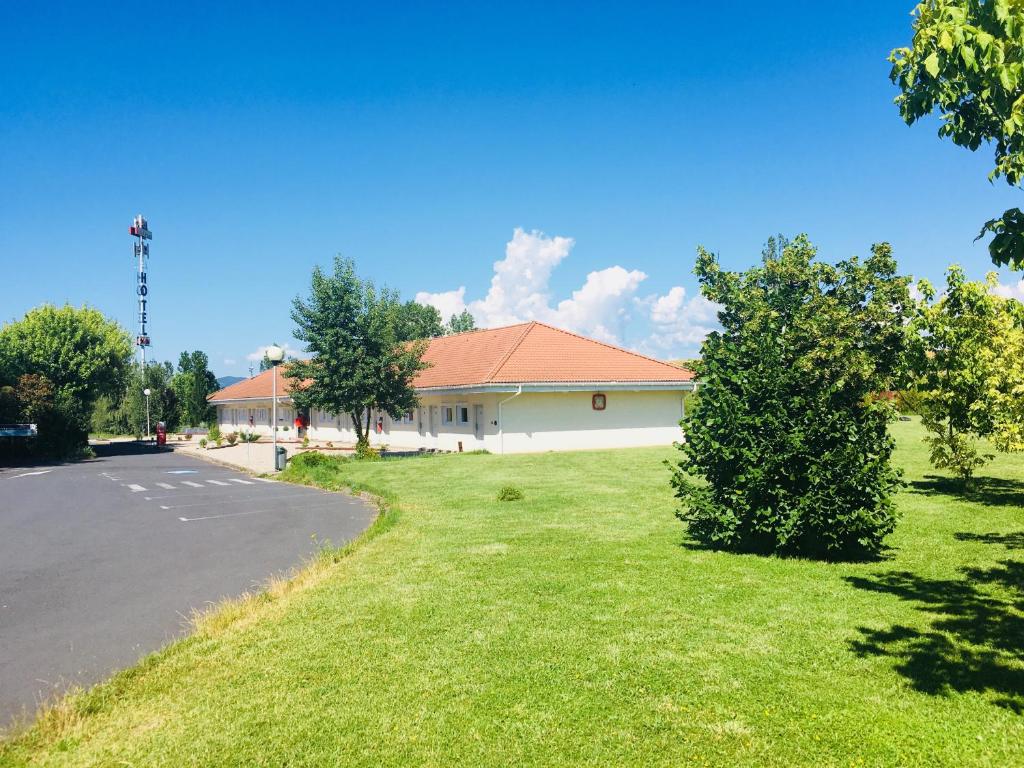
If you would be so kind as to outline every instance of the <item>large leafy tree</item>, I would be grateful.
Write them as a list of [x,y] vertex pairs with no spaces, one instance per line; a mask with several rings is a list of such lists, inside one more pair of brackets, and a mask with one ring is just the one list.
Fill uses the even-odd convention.
[[403,341],[410,341],[433,338],[444,334],[444,329],[439,311],[434,307],[410,300],[398,306],[397,311],[397,334],[399,339]]
[[475,321],[472,315],[469,311],[464,309],[460,314],[453,314],[445,325],[445,334],[448,335],[471,331],[476,329]]
[[293,302],[292,318],[295,323],[295,338],[304,343],[310,359],[290,363],[286,373],[294,382],[292,396],[297,405],[337,413],[346,413],[352,418],[360,449],[368,446],[371,410],[376,407],[395,418],[418,403],[412,380],[416,373],[425,367],[422,358],[425,341],[407,341],[408,331],[403,324],[401,304],[396,293],[359,278],[352,260],[336,257],[332,274],[316,267],[313,272],[310,291],[306,298],[298,297]]
[[[910,47],[897,48],[890,53],[891,79],[902,90],[896,101],[903,118],[909,125],[937,110],[941,115],[939,135],[973,151],[988,143],[994,145],[995,163],[990,179],[1001,177],[1017,188],[1024,177],[1024,3],[1014,0],[925,0],[914,9],[913,36]],[[1024,212],[1015,207],[985,224],[979,237],[991,232],[995,235],[989,247],[993,263],[1024,270]]]
[[173,376],[172,385],[179,406],[181,421],[191,426],[199,426],[212,418],[213,410],[207,398],[219,389],[215,375],[208,369],[208,357],[204,352],[197,350],[192,352],[185,351],[180,354],[178,364],[178,372]]
[[[116,395],[123,386],[132,355],[131,340],[125,330],[96,309],[85,307],[43,305],[28,312],[21,320],[0,327],[0,386],[12,387],[12,392],[33,393],[34,407],[41,408],[43,403],[50,402],[45,435],[40,435],[39,448],[49,454],[72,453],[85,447],[90,417],[96,399],[103,395]],[[35,378],[22,379],[27,375]]]
[[924,426],[931,432],[927,440],[931,449],[931,461],[936,467],[950,469],[966,482],[992,456],[980,452],[976,440],[989,437],[998,450],[1024,450],[1024,307],[1017,301],[996,296],[991,291],[998,277],[992,272],[984,283],[968,281],[959,265],[947,271],[946,291],[937,301],[931,284],[923,280],[918,284],[923,294],[913,326],[915,331],[913,363],[921,395],[919,408]]
[[899,277],[889,245],[876,245],[867,260],[849,259],[834,266],[815,261],[816,250],[804,235],[791,242],[770,240],[759,266],[742,273],[724,271],[714,256],[700,248],[696,268],[704,296],[722,306],[718,316],[723,330],[710,333],[695,364],[701,392],[683,420],[686,440],[679,447],[683,457],[672,478],[683,507],[677,515],[688,524],[691,534],[711,545],[741,550],[829,557],[854,556],[877,551],[896,522],[891,496],[899,484],[898,473],[889,463],[894,444],[886,429],[891,410],[875,393],[891,388],[905,367],[909,311],[908,278]]
[[[144,369],[134,365],[128,377],[128,384],[121,404],[120,413],[121,421],[127,434],[145,435],[147,424],[147,399],[143,391],[148,388],[151,392],[148,401],[149,425],[151,430],[155,429],[156,423],[162,421],[171,432],[176,429],[182,414],[187,411],[178,400],[178,394],[174,385],[177,378],[174,373],[174,366],[168,361],[161,363],[149,362]],[[195,425],[202,422],[189,422]]]

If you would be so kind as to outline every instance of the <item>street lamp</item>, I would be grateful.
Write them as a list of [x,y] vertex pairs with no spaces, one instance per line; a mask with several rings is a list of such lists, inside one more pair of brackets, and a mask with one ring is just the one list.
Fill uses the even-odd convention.
[[146,388],[142,391],[146,398],[146,422],[147,426],[146,435],[146,439],[148,442],[150,435],[150,402],[151,388]]
[[275,344],[268,347],[265,354],[272,365],[272,403],[273,449],[273,467],[277,470],[277,433],[278,429],[277,422],[277,393],[276,383],[277,379],[276,370],[277,365],[284,359],[284,350],[279,346]]

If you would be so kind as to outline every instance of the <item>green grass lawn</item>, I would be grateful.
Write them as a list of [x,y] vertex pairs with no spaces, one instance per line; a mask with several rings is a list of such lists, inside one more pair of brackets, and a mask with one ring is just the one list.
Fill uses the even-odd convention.
[[[72,698],[0,751],[0,763],[55,765],[693,765],[1024,765],[1024,459],[999,456],[966,498],[929,468],[917,423],[894,424],[908,487],[897,500],[903,515],[886,558],[873,563],[835,564],[719,553],[692,546],[676,518],[663,460],[674,455],[668,448],[519,456],[457,455],[346,465],[320,480],[384,492],[398,503],[397,515],[348,555],[309,574],[303,583],[200,623],[199,632],[90,692]],[[523,488],[524,500],[498,504],[495,495],[507,483]]]

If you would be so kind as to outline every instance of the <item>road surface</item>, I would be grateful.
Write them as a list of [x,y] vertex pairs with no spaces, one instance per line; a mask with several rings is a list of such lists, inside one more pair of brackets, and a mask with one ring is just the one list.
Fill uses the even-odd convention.
[[336,545],[352,539],[370,525],[376,510],[355,498],[256,478],[189,457],[126,444],[103,447],[97,459],[80,463],[0,469],[0,731],[15,718],[32,715],[39,703],[73,684],[89,685],[130,664],[186,631],[190,613],[224,597],[237,595],[297,565],[327,540]]

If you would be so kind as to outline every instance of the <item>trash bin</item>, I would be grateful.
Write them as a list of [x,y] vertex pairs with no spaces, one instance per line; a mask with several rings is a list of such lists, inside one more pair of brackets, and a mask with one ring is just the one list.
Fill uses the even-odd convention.
[[285,469],[287,460],[287,452],[285,447],[279,446],[276,448],[275,463],[275,469],[278,471],[282,471]]

